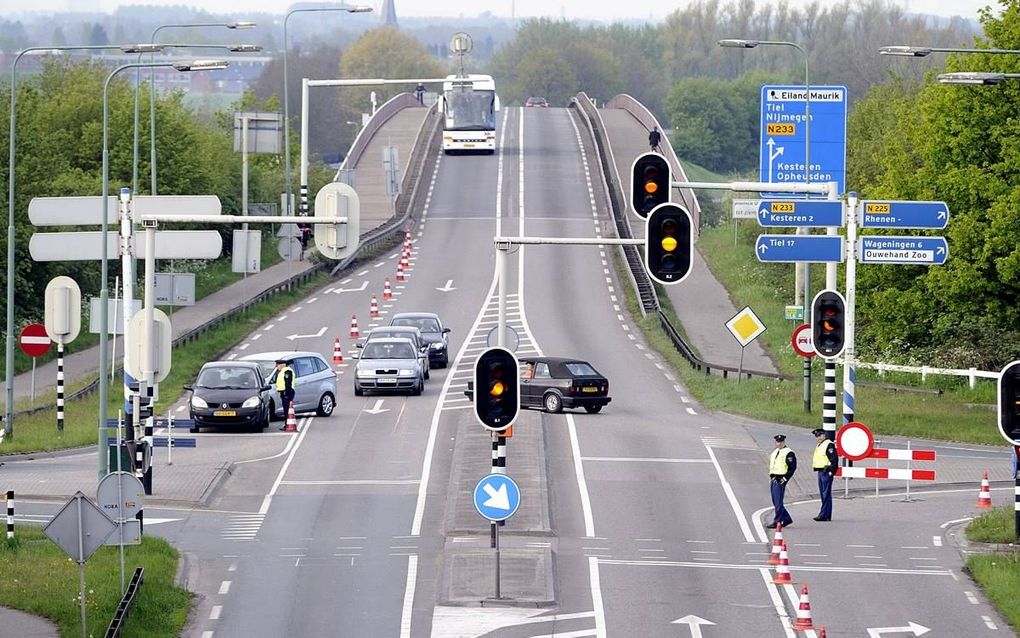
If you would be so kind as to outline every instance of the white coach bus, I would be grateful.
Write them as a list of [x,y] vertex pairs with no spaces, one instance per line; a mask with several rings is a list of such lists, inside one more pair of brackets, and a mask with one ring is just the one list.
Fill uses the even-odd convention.
[[491,154],[495,152],[496,142],[496,113],[499,109],[499,99],[496,94],[494,80],[490,75],[449,75],[444,83],[440,104],[440,108],[444,115],[443,140],[443,149],[445,153],[478,151]]

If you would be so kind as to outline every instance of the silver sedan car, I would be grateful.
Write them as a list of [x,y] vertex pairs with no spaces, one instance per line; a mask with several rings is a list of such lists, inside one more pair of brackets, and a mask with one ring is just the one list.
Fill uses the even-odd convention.
[[405,338],[379,338],[369,340],[362,349],[355,367],[354,392],[355,396],[361,396],[367,391],[407,391],[414,395],[421,395],[424,384],[424,372],[419,359],[419,354],[415,349],[411,341]]
[[270,414],[272,418],[285,418],[279,393],[275,391],[276,371],[275,360],[286,360],[295,373],[295,395],[293,405],[295,412],[306,412],[314,410],[320,416],[330,417],[336,406],[336,373],[323,356],[315,352],[291,351],[278,351],[245,355],[240,360],[254,361],[259,364],[268,382],[274,388],[270,402]]

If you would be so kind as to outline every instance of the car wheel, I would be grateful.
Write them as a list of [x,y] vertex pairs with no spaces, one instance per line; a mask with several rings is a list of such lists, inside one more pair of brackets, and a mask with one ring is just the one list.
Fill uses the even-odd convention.
[[268,428],[270,424],[271,418],[271,413],[267,410],[264,416],[260,421],[260,422],[255,430],[260,432]]
[[426,369],[425,373],[424,374],[424,379],[428,380],[429,378],[430,380],[430,369]]
[[552,413],[559,413],[562,409],[562,401],[559,395],[554,392],[548,392],[543,399],[543,403],[546,411]]
[[275,403],[272,401],[270,401],[269,406],[269,413],[268,418],[270,422],[277,420],[276,418]]
[[359,396],[359,397],[364,395],[364,391],[356,384],[354,386],[354,392],[355,396]]
[[331,393],[327,392],[320,397],[320,400],[316,411],[319,416],[325,417],[329,417],[332,413],[335,407],[335,398]]
[[592,414],[599,413],[603,406],[601,405],[592,405],[583,407],[587,413]]
[[441,362],[441,367],[444,368],[448,367],[449,362],[448,357],[449,356],[444,354],[444,356]]
[[413,396],[419,396],[423,393],[424,380],[420,377],[417,384],[412,391]]

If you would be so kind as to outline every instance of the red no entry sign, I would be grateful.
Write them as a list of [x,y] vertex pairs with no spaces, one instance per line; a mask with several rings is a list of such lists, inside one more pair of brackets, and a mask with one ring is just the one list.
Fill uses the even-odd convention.
[[854,461],[859,461],[870,457],[874,448],[874,436],[867,426],[859,422],[850,422],[845,425],[837,432],[835,441],[839,455]]
[[51,341],[43,324],[36,323],[25,326],[19,337],[19,344],[22,350],[28,355],[32,357],[37,357],[47,353],[51,346]]

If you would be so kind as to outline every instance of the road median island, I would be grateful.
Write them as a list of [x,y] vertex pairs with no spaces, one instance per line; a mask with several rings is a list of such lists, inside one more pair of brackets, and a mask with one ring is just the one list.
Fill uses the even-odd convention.
[[[439,604],[465,606],[511,606],[542,607],[555,605],[554,584],[555,540],[551,525],[546,460],[545,415],[523,411],[507,443],[506,472],[520,487],[522,497],[519,509],[499,530],[500,558],[500,600],[495,599],[495,551],[489,547],[490,523],[481,517],[474,507],[473,492],[478,481],[491,472],[491,435],[472,419],[462,422],[456,434],[447,499],[446,522],[446,542],[442,558],[441,578],[438,592]],[[454,537],[476,537],[485,542],[467,544],[451,542]],[[528,546],[537,538],[549,539],[550,547]]]

